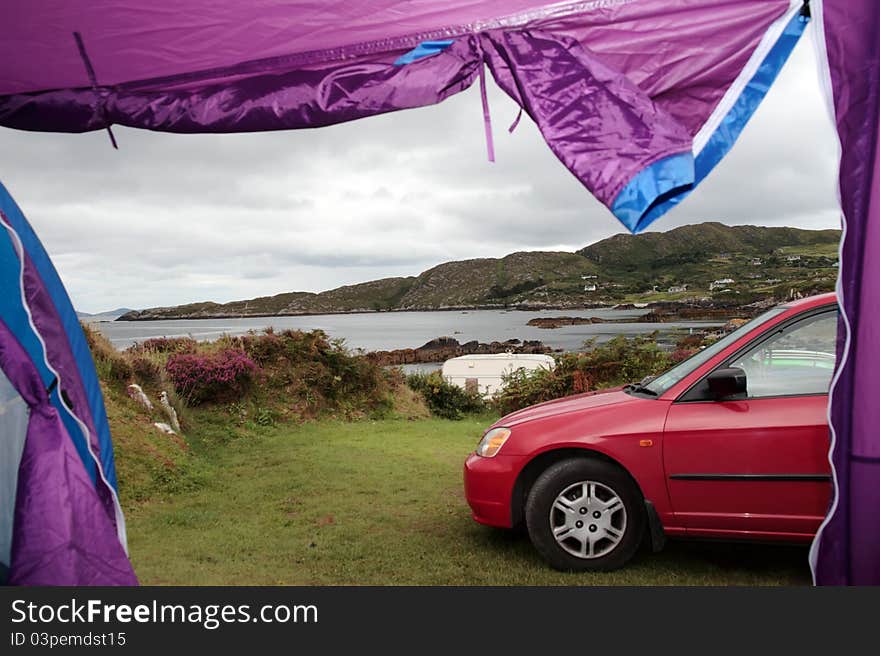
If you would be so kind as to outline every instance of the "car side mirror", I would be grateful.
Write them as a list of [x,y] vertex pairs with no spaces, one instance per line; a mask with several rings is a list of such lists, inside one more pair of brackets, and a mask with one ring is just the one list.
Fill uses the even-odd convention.
[[745,371],[737,366],[715,370],[707,378],[709,389],[713,397],[717,400],[728,400],[747,393],[747,384]]

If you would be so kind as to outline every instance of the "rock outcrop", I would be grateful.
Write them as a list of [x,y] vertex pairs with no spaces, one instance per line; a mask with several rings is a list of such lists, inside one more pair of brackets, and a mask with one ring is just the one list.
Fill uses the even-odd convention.
[[559,317],[544,317],[534,318],[528,321],[527,325],[544,329],[552,329],[570,325],[580,325],[606,323],[606,320],[598,317],[579,317],[561,316]]

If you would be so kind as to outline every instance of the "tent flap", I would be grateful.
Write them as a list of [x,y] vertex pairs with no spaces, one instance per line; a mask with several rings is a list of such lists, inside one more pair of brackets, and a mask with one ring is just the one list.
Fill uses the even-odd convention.
[[[553,152],[601,202],[612,208],[620,193],[625,194],[617,215],[632,231],[638,227],[638,218],[630,219],[640,197],[644,202],[643,212],[660,193],[693,183],[693,160],[691,152],[691,137],[686,128],[655,103],[623,73],[610,67],[574,40],[532,31],[486,32],[481,36],[490,64],[496,58],[502,60],[492,68],[499,73],[495,79],[533,118]],[[666,167],[649,168],[663,159]]]
[[837,292],[841,310],[836,370],[832,385],[829,417],[832,431],[830,456],[835,482],[834,503],[814,542],[810,556],[815,583],[827,585],[880,585],[880,522],[877,517],[880,499],[880,406],[877,402],[877,371],[880,364],[880,257],[880,146],[880,51],[877,47],[877,35],[880,31],[880,4],[873,0],[827,0],[815,4],[816,20],[823,33],[819,46],[823,74],[841,145],[839,185],[844,227]]
[[[259,0],[253,3],[157,0],[149,8],[132,2],[127,13],[111,0],[73,0],[51,5],[52,20],[37,27],[23,0],[14,0],[7,30],[24,38],[0,43],[0,125],[27,130],[79,132],[119,125],[179,133],[260,131],[319,127],[398,110],[435,104],[469,87],[487,64],[499,85],[532,117],[555,155],[632,233],[643,230],[687,195],[730,148],[803,30],[802,0],[595,0],[591,2],[548,3],[523,0],[451,0],[440,7],[428,1],[374,0],[353,5],[302,0]],[[184,28],[178,19],[181,10],[191,18]]]
[[[5,379],[28,408],[26,431],[17,471],[11,541],[9,581],[20,584],[113,584],[137,582],[127,560],[125,524],[117,492],[113,452],[103,399],[91,355],[77,316],[51,261],[20,210],[4,187],[0,184],[0,279],[5,293],[0,294],[0,368]],[[0,412],[0,434],[12,438],[22,431],[9,423],[13,415]]]

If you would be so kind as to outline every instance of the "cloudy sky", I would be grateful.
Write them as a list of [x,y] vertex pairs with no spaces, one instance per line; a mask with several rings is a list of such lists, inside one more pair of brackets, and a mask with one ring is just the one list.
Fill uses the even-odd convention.
[[[526,116],[512,136],[506,132],[518,108],[489,84],[497,163],[487,162],[478,85],[438,106],[386,115],[323,129],[240,135],[171,135],[114,127],[120,150],[113,150],[105,132],[76,135],[27,133],[0,128],[0,176],[43,240],[79,311],[97,312],[121,306],[140,308],[205,300],[222,302],[295,290],[317,291],[382,277],[416,274],[445,260],[499,256],[519,250],[573,250],[622,231],[622,227],[556,160]],[[726,223],[827,228],[839,226],[835,189],[836,143],[819,89],[814,61],[811,27],[731,154],[688,200],[653,226],[656,231],[708,220]]]

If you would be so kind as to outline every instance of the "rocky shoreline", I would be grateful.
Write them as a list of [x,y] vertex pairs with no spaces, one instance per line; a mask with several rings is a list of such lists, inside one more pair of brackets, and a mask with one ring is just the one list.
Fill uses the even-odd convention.
[[133,310],[114,319],[123,322],[181,320],[205,320],[311,316],[365,314],[409,313],[414,312],[445,312],[494,311],[521,312],[554,310],[617,309],[614,304],[597,303],[593,304],[555,304],[525,303],[524,304],[508,305],[487,304],[454,306],[432,306],[377,310],[366,308],[360,308],[348,310],[304,311],[272,313],[246,313],[203,311],[173,314],[175,313],[165,312],[165,308],[141,310]]
[[746,305],[715,303],[701,303],[659,302],[649,304],[647,313],[634,320],[640,323],[660,323],[680,321],[727,321],[734,318],[751,318],[777,303],[773,298],[768,301]]
[[252,313],[215,312],[205,311],[178,314],[166,313],[164,308],[153,310],[133,310],[115,319],[121,321],[202,320],[312,316],[346,314],[362,314],[424,312],[464,312],[485,310],[514,312],[561,311],[600,309],[615,310],[647,310],[645,315],[624,321],[603,319],[598,317],[572,317],[566,316],[531,319],[527,325],[543,328],[594,323],[637,322],[662,322],[682,320],[712,320],[725,319],[737,316],[753,316],[762,310],[778,303],[772,298],[766,302],[744,305],[710,302],[657,301],[643,304],[623,303],[614,304],[602,303],[568,305],[554,304],[518,304],[514,306],[488,305],[425,307],[387,310],[375,310],[363,308],[349,310],[314,312]]
[[686,302],[662,301],[636,305],[631,303],[615,305],[608,309],[623,310],[647,310],[641,316],[625,319],[605,319],[598,317],[575,317],[569,316],[547,317],[537,317],[528,321],[526,325],[546,329],[552,329],[564,326],[610,323],[664,323],[684,321],[702,321],[725,322],[735,318],[751,318],[770,306],[775,305],[775,301],[746,305],[725,304],[698,302]]

